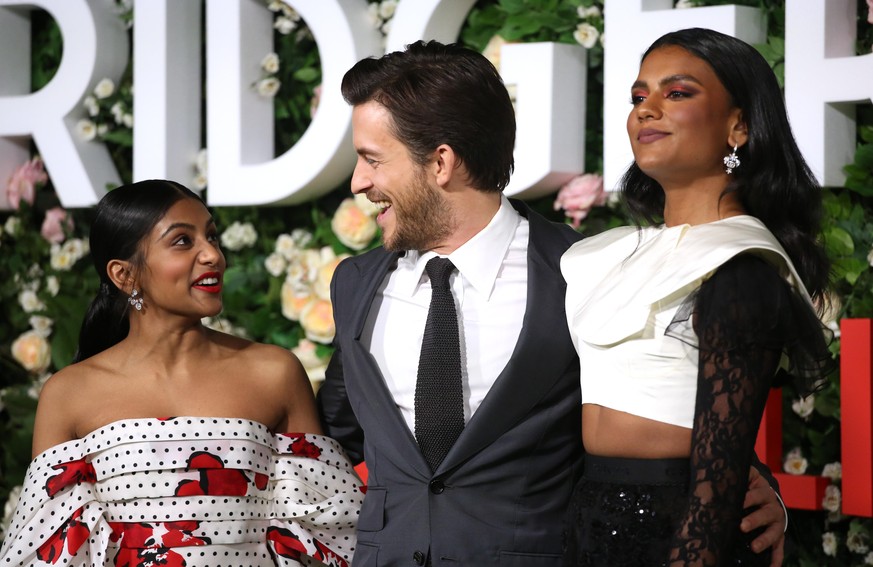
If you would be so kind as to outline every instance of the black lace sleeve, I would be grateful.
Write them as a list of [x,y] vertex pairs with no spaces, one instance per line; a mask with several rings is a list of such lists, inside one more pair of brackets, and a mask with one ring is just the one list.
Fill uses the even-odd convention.
[[698,384],[692,436],[690,485],[686,511],[674,535],[670,560],[672,566],[726,565],[736,540],[757,432],[770,387],[787,377],[787,373],[776,371],[786,366],[808,390],[817,384],[833,362],[827,348],[823,327],[808,304],[790,288],[770,264],[753,255],[741,255],[724,264],[680,309],[667,331],[668,335],[686,341],[689,326],[693,330],[699,350]]

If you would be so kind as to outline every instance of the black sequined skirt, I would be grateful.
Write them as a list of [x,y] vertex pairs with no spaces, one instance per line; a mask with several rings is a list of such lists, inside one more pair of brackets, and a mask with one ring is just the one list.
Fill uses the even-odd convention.
[[[586,454],[583,474],[576,486],[569,506],[564,556],[564,567],[625,567],[659,567],[668,565],[671,540],[687,501],[688,493],[689,469],[688,459],[633,459],[601,457]],[[742,534],[737,527],[736,547],[730,559],[721,561],[721,565],[764,567],[770,565],[770,553],[754,554],[748,546],[759,533]]]

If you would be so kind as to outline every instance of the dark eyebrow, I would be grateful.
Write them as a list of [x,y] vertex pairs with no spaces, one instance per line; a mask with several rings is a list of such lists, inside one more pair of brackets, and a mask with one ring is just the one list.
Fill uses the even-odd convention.
[[[658,83],[660,87],[670,83],[680,81],[690,81],[702,86],[702,83],[697,78],[692,75],[684,74],[675,74],[661,79]],[[634,82],[631,88],[633,89],[638,88],[644,88],[648,86],[647,82],[638,80]]]
[[[169,233],[177,229],[196,230],[195,225],[188,223],[177,222],[171,225],[162,233],[158,240],[165,238]],[[215,226],[214,218],[209,217],[205,223],[205,227]]]

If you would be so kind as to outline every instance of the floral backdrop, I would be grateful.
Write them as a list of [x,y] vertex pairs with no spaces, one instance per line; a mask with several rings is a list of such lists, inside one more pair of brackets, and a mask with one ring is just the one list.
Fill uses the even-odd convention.
[[[13,208],[0,214],[0,380],[0,539],[10,517],[30,455],[33,417],[40,388],[51,373],[71,363],[81,319],[98,286],[86,241],[92,209],[66,210],[61,207],[35,147],[32,158],[1,184]],[[284,346],[298,354],[316,389],[332,352],[333,322],[328,286],[338,261],[378,245],[375,210],[367,201],[351,197],[347,183],[312,203],[290,207],[231,207],[214,209],[229,267],[224,278],[225,313],[205,324],[252,339]],[[784,468],[786,473],[823,475],[831,480],[820,512],[792,511],[786,566],[873,565],[873,520],[841,515],[839,377],[832,378],[824,390],[803,400],[785,389]],[[869,104],[858,106],[858,139],[854,163],[846,164],[846,186],[824,189],[826,213],[823,237],[834,266],[832,304],[825,320],[839,334],[838,320],[845,317],[873,317],[873,109]],[[603,0],[478,0],[461,31],[460,41],[484,53],[499,67],[499,47],[503,42],[551,41],[580,44],[588,48],[587,124],[602,125],[603,73]],[[320,83],[319,51],[303,20],[284,2],[264,0],[264,8],[274,14],[274,52],[262,54],[262,78],[251,86],[262,96],[274,98],[277,154],[295,145],[318,110]],[[567,222],[587,235],[630,222],[613,197],[602,190],[602,132],[595,127],[585,131],[588,171],[530,205],[550,218]],[[119,85],[105,78],[83,102],[77,135],[107,146],[124,181],[131,178],[133,88],[130,65]],[[36,10],[33,19],[32,90],[45,86],[56,71],[62,51],[60,31],[47,14]],[[676,8],[732,3],[760,7],[768,16],[768,41],[757,47],[782,80],[784,44],[784,0],[678,0]],[[858,0],[858,54],[869,53],[873,42],[873,0]],[[398,0],[369,1],[371,25],[388,33]],[[208,192],[205,148],[191,166],[190,178],[177,180],[199,191]],[[118,15],[131,29],[135,22],[131,0],[116,0]],[[832,352],[839,357],[839,337]]]

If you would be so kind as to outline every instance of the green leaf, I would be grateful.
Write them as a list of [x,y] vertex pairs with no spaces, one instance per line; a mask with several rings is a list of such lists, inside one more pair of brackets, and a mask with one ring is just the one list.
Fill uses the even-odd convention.
[[319,70],[315,68],[311,67],[307,67],[299,69],[292,74],[293,78],[301,82],[308,83],[314,82],[319,79],[321,74]]
[[831,227],[824,235],[827,250],[834,256],[846,256],[851,255],[854,251],[854,243],[850,234],[840,227]]

